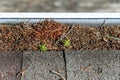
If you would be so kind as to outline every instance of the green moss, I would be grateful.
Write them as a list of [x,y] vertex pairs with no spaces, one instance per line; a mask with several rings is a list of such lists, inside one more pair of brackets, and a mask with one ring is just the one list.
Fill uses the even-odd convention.
[[68,47],[72,44],[71,43],[69,39],[65,39],[62,41],[64,46],[67,47]]
[[44,44],[40,44],[39,47],[40,51],[44,52],[47,51],[47,46]]

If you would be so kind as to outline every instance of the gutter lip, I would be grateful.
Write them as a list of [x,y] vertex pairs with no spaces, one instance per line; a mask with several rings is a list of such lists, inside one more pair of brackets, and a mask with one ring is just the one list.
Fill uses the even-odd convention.
[[62,12],[64,13],[54,12],[1,12],[0,14],[0,18],[120,18],[120,13],[89,13],[85,12],[79,13],[72,12],[68,13]]
[[[53,20],[57,22],[68,24],[79,25],[101,25],[105,20],[105,25],[120,25],[120,19],[116,18],[118,19],[114,18],[96,18],[98,19],[94,18],[73,18],[75,19],[71,18],[48,18],[48,20]],[[0,18],[0,24],[5,23],[15,23],[24,22],[28,22],[32,23],[46,20],[46,18],[15,18],[17,19],[13,18]]]
[[81,13],[77,13],[73,12],[69,13],[62,12],[64,13],[52,12],[28,12],[30,13],[26,12],[1,12],[0,15],[0,23],[8,23],[6,22],[11,23],[20,22],[24,22],[29,20],[29,22],[34,22],[36,20],[40,21],[43,20],[47,19],[54,20],[57,22],[71,24],[87,25],[99,25],[103,23],[105,19],[105,25],[120,25],[120,13],[84,13],[86,12]]

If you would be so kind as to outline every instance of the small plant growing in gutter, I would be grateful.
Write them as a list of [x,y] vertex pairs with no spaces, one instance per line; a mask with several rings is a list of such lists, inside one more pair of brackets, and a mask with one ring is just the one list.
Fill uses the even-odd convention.
[[43,52],[47,51],[47,47],[46,44],[40,44],[39,46],[39,50]]
[[71,43],[69,39],[67,37],[66,39],[62,39],[64,40],[62,41],[64,46],[67,47],[71,46]]

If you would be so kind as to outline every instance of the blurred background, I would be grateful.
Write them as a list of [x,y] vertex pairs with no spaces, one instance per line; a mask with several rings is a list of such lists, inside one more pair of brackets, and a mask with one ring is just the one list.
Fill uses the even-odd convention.
[[0,0],[0,12],[6,11],[7,12],[19,12],[17,11],[24,12],[120,12],[120,0]]

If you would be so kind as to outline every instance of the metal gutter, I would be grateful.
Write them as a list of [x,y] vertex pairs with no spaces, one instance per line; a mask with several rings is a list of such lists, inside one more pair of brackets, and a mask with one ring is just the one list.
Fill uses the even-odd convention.
[[108,25],[119,25],[120,23],[120,13],[51,13],[53,12],[49,13],[43,13],[45,12],[38,13],[40,12],[36,13],[38,12],[34,13],[30,13],[20,12],[22,13],[17,12],[13,13],[13,12],[6,13],[2,12],[4,13],[0,13],[0,23],[8,23],[6,22],[14,23],[24,21],[28,21],[29,19],[29,22],[34,22],[41,21],[46,19],[50,19],[54,20],[58,22],[65,23],[74,24],[89,25],[97,25],[102,24],[105,19],[105,24]]
[[[83,19],[85,18],[75,18],[77,19],[67,18],[68,19],[64,18],[55,18],[53,19],[54,18],[48,20],[54,20],[58,22],[64,23],[73,24],[88,25],[99,25],[103,23],[105,19],[105,24],[108,25],[120,25],[120,19],[110,18],[112,19],[108,18],[99,18],[101,19],[97,18],[99,19],[91,18],[85,19],[87,18]],[[42,18],[38,19],[33,18],[31,19],[0,19],[0,23],[13,23],[24,22],[22,21],[26,22],[28,21],[31,22],[37,22],[45,20],[46,19],[40,19]]]

